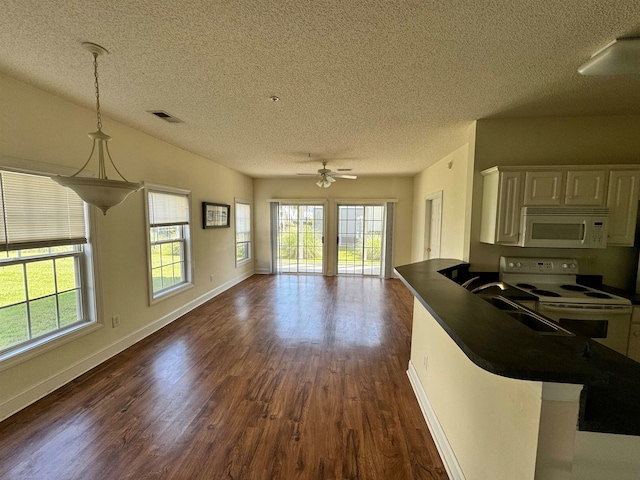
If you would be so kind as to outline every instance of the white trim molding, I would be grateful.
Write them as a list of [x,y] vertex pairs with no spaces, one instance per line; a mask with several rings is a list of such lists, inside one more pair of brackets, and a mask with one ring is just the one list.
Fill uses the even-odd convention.
[[255,272],[249,271],[221,285],[162,317],[154,321],[71,365],[37,384],[32,386],[16,395],[0,405],[0,421],[5,419],[23,409],[97,366],[181,317],[187,313],[241,282],[252,276]]
[[451,480],[465,480],[465,477],[457,460],[454,452],[439,421],[423,387],[413,364],[409,362],[407,374],[430,432],[433,438],[448,475]]

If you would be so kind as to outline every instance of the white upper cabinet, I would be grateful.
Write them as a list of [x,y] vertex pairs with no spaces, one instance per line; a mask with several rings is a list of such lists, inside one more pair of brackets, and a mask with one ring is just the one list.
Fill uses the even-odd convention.
[[572,166],[552,166],[494,167],[483,171],[483,193],[482,216],[480,241],[485,243],[509,245],[517,245],[519,241],[522,206],[605,206],[609,208],[609,220],[607,246],[633,246],[634,240],[640,191],[640,165]]
[[565,205],[589,205],[600,206],[604,205],[604,201],[606,178],[606,172],[603,170],[583,170],[571,171],[567,171],[567,182],[565,200]]
[[635,170],[615,170],[610,172],[607,202],[606,206],[610,209],[608,232],[608,245],[633,246],[634,242],[638,203],[640,176],[640,172]]
[[603,206],[605,201],[606,172],[602,170],[568,170],[551,169],[547,170],[530,170],[525,172],[523,206],[535,206],[539,205],[552,206],[568,205],[577,206]]
[[523,173],[519,171],[500,171],[497,167],[483,172],[484,180],[481,233],[480,238],[481,242],[493,244],[497,243],[506,245],[518,243],[522,200],[522,179]]
[[563,192],[562,188],[563,184],[564,172],[560,171],[526,171],[525,176],[524,199],[523,203],[525,206],[540,205],[561,205]]

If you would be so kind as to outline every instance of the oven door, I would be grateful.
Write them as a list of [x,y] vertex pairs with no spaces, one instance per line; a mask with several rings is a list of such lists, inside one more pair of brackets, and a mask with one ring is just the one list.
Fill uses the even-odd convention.
[[627,352],[632,306],[606,305],[582,305],[538,302],[538,312],[546,316],[568,330],[578,335],[589,337],[625,355]]

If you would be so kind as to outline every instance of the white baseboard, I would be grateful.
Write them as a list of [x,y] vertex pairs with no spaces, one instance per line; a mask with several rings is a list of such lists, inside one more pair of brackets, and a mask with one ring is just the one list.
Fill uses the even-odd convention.
[[250,271],[225,283],[164,316],[148,324],[98,351],[97,351],[33,386],[19,393],[0,405],[0,422],[21,410],[66,384],[124,350],[150,335],[223,292],[252,276],[254,272]]
[[258,268],[255,268],[255,274],[270,274],[271,272],[269,267],[262,267]]
[[445,434],[430,403],[413,364],[409,362],[407,373],[422,412],[443,462],[448,475],[453,480],[465,480],[465,477]]

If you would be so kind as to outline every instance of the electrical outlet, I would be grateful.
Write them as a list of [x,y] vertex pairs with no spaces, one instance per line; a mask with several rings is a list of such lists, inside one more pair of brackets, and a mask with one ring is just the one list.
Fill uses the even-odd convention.
[[120,324],[120,317],[119,315],[116,315],[112,316],[112,327],[115,328],[119,326]]
[[424,354],[423,361],[424,368],[425,370],[427,369],[428,361],[428,355]]
[[212,273],[210,276],[210,282],[213,283],[214,281],[214,276]]

